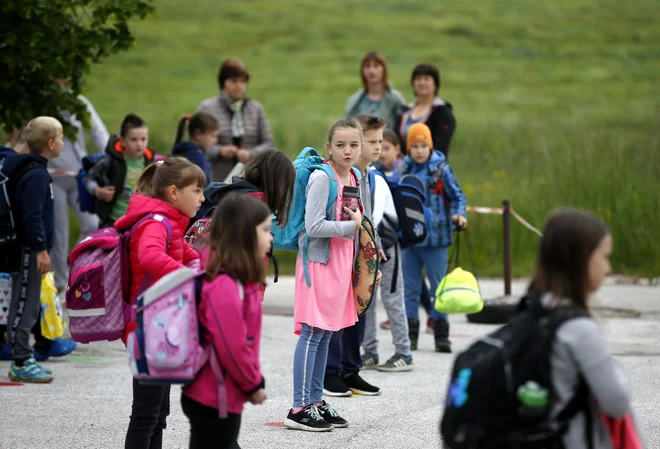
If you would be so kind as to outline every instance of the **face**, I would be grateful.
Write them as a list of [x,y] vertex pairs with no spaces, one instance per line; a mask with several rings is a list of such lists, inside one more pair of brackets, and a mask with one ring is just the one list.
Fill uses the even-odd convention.
[[121,139],[125,155],[133,159],[137,159],[143,156],[148,144],[149,137],[148,135],[148,127],[142,127],[138,128],[134,128],[129,130],[126,136]]
[[258,225],[256,229],[257,245],[258,256],[261,258],[265,256],[269,253],[273,239],[273,234],[272,236],[271,229],[272,221],[269,215],[265,220]]
[[377,84],[382,83],[383,76],[384,72],[384,67],[378,62],[374,60],[369,60],[364,64],[362,72],[367,84]]
[[416,163],[421,164],[427,161],[430,157],[431,150],[428,144],[423,142],[413,143],[409,151],[410,156]]
[[361,137],[359,131],[353,128],[336,128],[331,142],[326,144],[329,155],[333,163],[338,167],[349,169],[354,166],[360,157],[362,145]]
[[61,153],[63,145],[63,129],[59,128],[56,138],[48,141],[49,150],[51,151],[54,157],[59,157]]
[[217,144],[218,135],[220,131],[219,127],[218,129],[213,130],[209,130],[205,132],[201,132],[199,131],[195,134],[194,139],[197,144],[204,150],[210,149],[212,147]]
[[223,90],[228,97],[233,101],[237,101],[244,98],[247,86],[247,81],[245,77],[239,76],[241,77],[235,77],[229,78],[225,81]]
[[200,208],[204,200],[203,188],[195,184],[193,184],[178,190],[175,186],[170,186],[168,190],[168,194],[171,204],[179,210],[183,214],[191,218],[195,216]]
[[602,283],[611,272],[610,257],[612,251],[613,241],[611,235],[606,235],[601,241],[590,257],[588,266],[589,288],[588,294],[592,293],[599,289]]
[[434,79],[428,75],[419,75],[414,78],[413,84],[413,88],[416,96],[434,96],[436,87]]
[[400,145],[395,146],[390,141],[384,140],[382,144],[381,154],[379,160],[379,161],[384,167],[388,168],[392,168],[396,161],[399,157],[400,153]]
[[383,141],[383,128],[375,130],[369,130],[364,133],[364,142],[362,148],[361,154],[361,158],[366,160],[370,163],[378,160],[381,154],[382,145]]

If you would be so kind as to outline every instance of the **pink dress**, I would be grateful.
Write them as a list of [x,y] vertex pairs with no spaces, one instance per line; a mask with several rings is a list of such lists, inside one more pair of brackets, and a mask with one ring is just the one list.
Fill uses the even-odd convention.
[[[303,324],[329,331],[337,331],[352,325],[358,320],[352,284],[352,272],[354,260],[354,240],[337,237],[330,238],[328,264],[308,262],[308,270],[312,286],[307,286],[304,276],[302,258],[298,255],[295,272],[296,281],[295,290],[294,323],[294,333],[299,335]],[[338,185],[338,196],[336,202],[335,218],[341,217],[343,189],[343,185],[337,175]],[[351,176],[351,186],[356,184]]]

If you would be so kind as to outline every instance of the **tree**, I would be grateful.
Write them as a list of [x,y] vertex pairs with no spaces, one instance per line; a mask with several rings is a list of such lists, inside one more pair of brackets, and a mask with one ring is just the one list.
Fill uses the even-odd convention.
[[[84,75],[88,73],[92,65],[111,55],[128,49],[135,40],[129,29],[129,20],[137,18],[142,19],[154,11],[153,0],[0,0],[0,105],[0,125],[8,133],[14,128],[20,128],[33,117],[47,115],[61,118],[60,110],[75,114],[87,128],[89,124],[89,117],[85,107],[77,98],[84,85]],[[64,122],[66,135],[73,137],[73,129]],[[55,81],[69,79],[66,89]]]

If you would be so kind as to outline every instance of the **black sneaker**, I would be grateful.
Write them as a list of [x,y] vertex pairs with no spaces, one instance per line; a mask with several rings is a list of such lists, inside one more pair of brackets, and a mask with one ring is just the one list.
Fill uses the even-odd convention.
[[323,394],[327,396],[338,397],[348,397],[352,396],[352,391],[346,384],[343,379],[341,375],[326,375],[324,379],[324,387]]
[[291,408],[286,419],[284,422],[285,427],[290,429],[314,432],[325,432],[334,430],[333,424],[331,424],[322,417],[318,408],[312,405],[309,405],[301,410],[297,413],[293,413]]
[[323,405],[318,408],[322,418],[336,428],[345,428],[349,426],[349,423],[345,419],[341,417],[335,409],[329,404],[325,401],[323,401]]
[[376,354],[367,353],[363,354],[361,359],[362,361],[363,369],[367,370],[368,369],[376,369],[378,365],[379,361],[378,355]]
[[380,395],[381,392],[379,388],[370,384],[360,377],[358,373],[352,373],[343,376],[343,380],[350,390],[354,393],[363,395],[368,396],[373,396]]
[[392,372],[409,371],[414,369],[414,366],[412,356],[406,357],[400,354],[396,354],[387,361],[387,362],[381,365],[377,366],[378,371]]

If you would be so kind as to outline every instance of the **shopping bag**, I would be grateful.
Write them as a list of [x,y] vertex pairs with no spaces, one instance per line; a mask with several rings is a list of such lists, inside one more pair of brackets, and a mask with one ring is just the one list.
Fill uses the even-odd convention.
[[42,276],[41,295],[41,307],[40,316],[41,332],[44,337],[50,340],[58,339],[63,335],[64,327],[62,317],[62,310],[54,280],[54,273],[50,272]]

